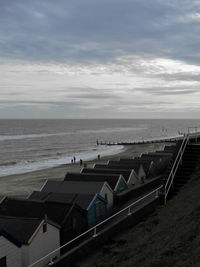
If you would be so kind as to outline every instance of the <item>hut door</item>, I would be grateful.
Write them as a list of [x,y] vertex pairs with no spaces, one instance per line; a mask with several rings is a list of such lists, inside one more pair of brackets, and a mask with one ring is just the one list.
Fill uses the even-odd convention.
[[6,257],[2,257],[1,259],[0,257],[0,267],[7,267],[6,261]]

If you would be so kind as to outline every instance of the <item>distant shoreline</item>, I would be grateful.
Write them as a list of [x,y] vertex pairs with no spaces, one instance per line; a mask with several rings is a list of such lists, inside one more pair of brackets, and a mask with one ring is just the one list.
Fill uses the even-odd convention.
[[[0,177],[0,195],[3,195],[23,197],[27,196],[31,191],[36,190],[40,190],[41,187],[46,180],[47,179],[55,179],[62,180],[64,177],[67,171],[72,172],[79,172],[83,167],[78,162],[74,164],[64,164],[57,166],[25,173],[21,174],[15,174],[7,176]],[[108,155],[101,157],[98,161],[98,159],[87,160],[82,163],[87,163],[87,167],[92,167],[96,163],[106,163],[110,159],[116,159],[116,160],[120,157],[127,157],[127,158],[139,156],[143,153],[145,153],[161,149],[165,146],[165,142],[161,143],[143,144],[130,145],[125,147],[122,151],[115,154]],[[169,143],[166,144],[169,145]]]

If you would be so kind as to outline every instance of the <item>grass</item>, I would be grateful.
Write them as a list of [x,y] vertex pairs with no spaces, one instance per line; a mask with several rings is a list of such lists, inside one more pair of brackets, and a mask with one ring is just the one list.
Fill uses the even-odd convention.
[[183,187],[177,196],[170,200],[165,207],[158,207],[155,212],[144,221],[123,233],[120,234],[112,240],[96,253],[83,261],[78,263],[78,266],[85,267],[167,267],[171,267],[175,266],[180,267],[200,267],[200,164],[199,162],[198,167],[188,183],[188,184]]

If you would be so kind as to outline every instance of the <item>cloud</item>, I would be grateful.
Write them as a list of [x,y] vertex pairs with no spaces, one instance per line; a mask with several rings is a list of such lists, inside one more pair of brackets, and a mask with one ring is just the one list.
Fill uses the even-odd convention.
[[185,95],[199,93],[199,90],[189,89],[185,89],[169,88],[151,88],[149,89],[139,88],[138,91],[146,92],[147,93],[153,95],[165,96],[170,95],[170,96],[177,95]]
[[101,0],[103,1],[89,0],[66,1],[38,0],[21,0],[15,1],[11,0],[1,1],[0,18],[0,58],[20,59],[36,61],[65,61],[82,62],[91,61],[105,62],[115,59],[119,56],[130,55],[128,54],[141,55],[147,54],[154,57],[175,58],[192,62],[200,59],[194,56],[198,52],[199,34],[198,26],[187,28],[185,24],[191,21],[199,23],[199,8],[198,1],[176,0],[172,1],[152,0],[137,0],[133,1],[127,0],[122,1],[118,0]]
[[11,117],[14,113],[18,116],[40,116],[41,108],[43,116],[50,117],[95,117],[158,116],[158,114],[166,114],[170,107],[172,117],[172,111],[180,116],[179,110],[183,111],[182,118],[189,112],[198,113],[199,105],[196,100],[199,96],[200,76],[199,30],[200,6],[199,1],[193,0],[171,0],[167,1],[159,0],[121,0],[80,0],[74,1],[32,0],[2,0],[0,12],[0,96],[1,116]]
[[185,16],[179,18],[179,21],[185,23],[195,23],[195,22],[199,23],[200,21],[200,13],[188,13],[190,14],[186,14]]
[[[159,113],[166,112],[169,106],[171,110],[176,109],[185,107],[185,111],[191,111],[190,105],[197,109],[199,108],[195,100],[199,97],[199,88],[200,84],[199,77],[200,69],[198,65],[192,64],[182,61],[163,58],[154,58],[146,55],[142,56],[137,56],[129,55],[119,57],[115,60],[105,63],[92,62],[84,63],[83,62],[77,63],[33,63],[25,61],[19,61],[15,63],[7,62],[0,64],[0,72],[2,76],[0,82],[0,96],[1,110],[5,107],[4,114],[9,114],[9,109],[22,109],[28,114],[31,108],[35,109],[35,114],[42,109],[47,117],[70,116],[83,116],[87,117],[104,116],[124,117],[141,112],[149,116],[153,111]],[[185,80],[180,78],[185,76]]]

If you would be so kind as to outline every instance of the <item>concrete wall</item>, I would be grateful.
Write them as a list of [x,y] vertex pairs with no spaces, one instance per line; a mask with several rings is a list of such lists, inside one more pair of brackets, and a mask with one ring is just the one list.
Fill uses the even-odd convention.
[[22,267],[21,258],[21,248],[18,247],[8,240],[2,236],[0,236],[0,258],[2,258],[6,256],[7,266],[8,267]]
[[162,182],[162,177],[160,176],[158,177],[153,179],[145,182],[144,184],[133,187],[121,193],[116,195],[115,198],[115,204],[119,206],[125,204],[127,201],[136,199],[137,198],[147,193],[160,186]]

